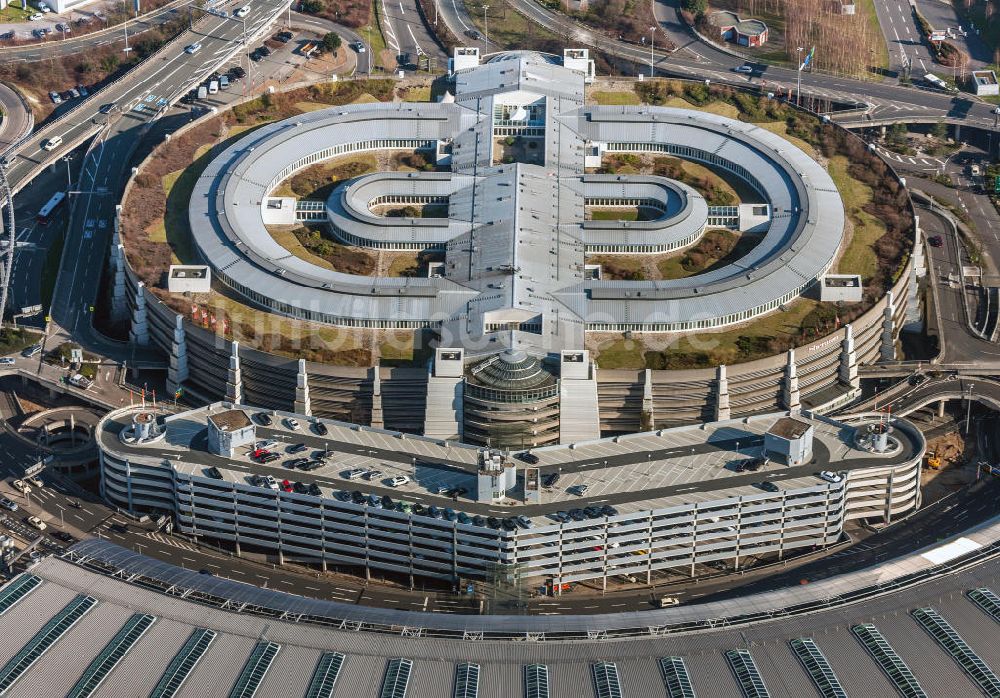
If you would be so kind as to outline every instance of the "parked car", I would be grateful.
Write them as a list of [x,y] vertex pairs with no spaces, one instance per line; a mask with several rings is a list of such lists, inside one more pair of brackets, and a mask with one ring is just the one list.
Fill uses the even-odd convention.
[[376,481],[383,477],[385,473],[383,471],[376,469],[371,469],[365,474],[365,478],[369,481]]
[[349,480],[353,480],[358,479],[364,476],[368,471],[367,469],[363,468],[356,468],[351,470],[346,473],[346,478]]
[[16,360],[12,357],[0,357],[0,365],[14,365]]
[[771,492],[772,493],[777,492],[781,489],[777,485],[772,482],[768,481],[764,481],[756,484],[757,487],[767,492]]
[[526,451],[515,454],[515,458],[529,464],[536,464],[539,462],[539,458],[535,455],[529,451]]
[[518,515],[515,519],[516,524],[522,528],[529,529],[534,527],[534,522],[530,520],[530,519],[523,515]]
[[204,472],[206,476],[215,479],[222,480],[223,476],[221,472],[218,468],[214,467],[206,468]]
[[399,487],[406,484],[410,482],[410,478],[405,475],[398,475],[391,478],[388,482],[388,484],[393,487]]
[[575,485],[567,489],[567,492],[579,496],[583,496],[589,489],[589,485],[583,484]]
[[297,420],[293,418],[286,418],[285,423],[287,427],[293,430],[298,430],[300,426]]
[[558,482],[561,478],[561,474],[557,472],[558,473],[552,473],[548,475],[543,478],[543,486],[548,487],[554,487]]
[[258,423],[264,426],[269,426],[272,424],[272,420],[270,416],[265,413],[261,412],[256,414],[256,419]]
[[318,435],[325,436],[328,434],[328,427],[322,422],[314,422],[313,428]]
[[50,100],[55,104],[61,104],[62,99],[58,92],[50,91],[49,96]]
[[39,531],[43,531],[47,529],[47,524],[40,519],[39,517],[35,516],[30,516],[26,518],[26,523]]
[[32,21],[39,21],[43,19],[44,15],[41,13],[34,13],[30,15],[29,20]]
[[21,479],[16,479],[11,482],[12,487],[18,491],[23,494],[28,494],[33,490],[30,486]]
[[23,480],[32,486],[38,489],[41,489],[45,486],[42,480],[36,476],[24,476]]
[[254,447],[256,451],[266,451],[274,448],[278,446],[278,442],[274,440],[268,439],[264,439],[256,442]]
[[79,93],[81,97],[88,97],[89,93],[88,89],[82,85],[77,85],[76,88]]
[[0,497],[0,506],[1,506],[9,511],[17,511],[19,507],[17,503],[10,499],[6,497]]
[[267,475],[263,477],[263,485],[275,491],[279,490],[279,486],[276,480],[273,476]]
[[309,447],[304,443],[298,443],[288,447],[287,452],[290,453],[298,453],[304,451]]
[[319,486],[314,483],[310,483],[307,487],[306,491],[308,495],[317,496],[321,496],[322,492]]
[[835,484],[842,482],[843,476],[839,474],[832,471],[821,471],[818,476],[825,481],[830,483]]
[[296,493],[303,494],[307,494],[308,490],[307,486],[302,482],[296,481],[292,486],[292,490]]

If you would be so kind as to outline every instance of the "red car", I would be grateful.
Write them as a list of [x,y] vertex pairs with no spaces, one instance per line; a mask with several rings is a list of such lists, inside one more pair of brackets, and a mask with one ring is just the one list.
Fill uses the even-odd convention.
[[293,486],[288,479],[282,481],[281,486],[282,490],[286,492],[293,492]]

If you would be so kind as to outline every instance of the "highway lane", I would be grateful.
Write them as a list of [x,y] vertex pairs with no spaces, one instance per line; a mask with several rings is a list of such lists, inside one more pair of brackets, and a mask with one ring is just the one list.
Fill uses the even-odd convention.
[[[90,47],[107,45],[124,39],[125,26],[120,24],[78,36],[71,35],[66,38],[55,38],[26,45],[0,47],[0,62],[27,62],[83,53]],[[174,0],[163,7],[129,20],[128,33],[130,40],[147,30],[161,25],[176,17],[178,13],[187,11],[188,6],[195,5],[195,0]],[[26,29],[32,29],[37,26],[32,22]]]
[[[42,163],[67,152],[84,136],[95,133],[109,121],[115,121],[130,113],[144,120],[154,117],[157,111],[182,94],[187,86],[208,74],[225,55],[231,53],[242,36],[242,22],[215,16],[207,16],[195,24],[195,28],[186,32],[167,48],[151,57],[117,81],[94,93],[54,123],[45,133],[45,138],[37,137],[20,149],[17,156],[8,167],[7,176],[13,189],[18,190]],[[247,33],[250,37],[271,23],[285,5],[273,1],[256,3],[247,20]],[[62,137],[63,144],[51,151],[43,150],[43,143],[50,136]],[[200,41],[204,48],[194,54],[184,53],[183,46]],[[113,114],[100,114],[101,106],[110,104],[116,105]]]
[[[55,322],[46,341],[55,343],[68,340],[71,335],[88,349],[117,360],[129,359],[133,354],[125,345],[104,339],[93,330],[90,319],[111,236],[118,188],[132,149],[164,109],[239,48],[243,30],[242,22],[209,16],[176,42],[118,83],[102,90],[69,113],[69,117],[56,132],[69,144],[85,133],[100,132],[86,160],[76,187],[61,270],[50,313]],[[256,2],[247,20],[247,37],[264,32],[285,7],[281,2]],[[42,160],[37,141],[33,141],[10,166],[8,177],[21,184]],[[202,44],[201,50],[193,54],[185,53],[181,47],[196,40]],[[99,114],[100,105],[116,104],[112,114]]]
[[[885,82],[856,80],[841,76],[802,72],[802,95],[851,104],[860,102],[869,105],[871,118],[913,118],[921,116],[960,118],[973,125],[991,129],[994,121],[993,107],[966,95],[960,97],[915,86],[900,86]],[[732,71],[745,60],[700,42],[690,41],[673,53],[654,51],[654,66],[658,74],[736,84],[743,87],[756,86],[773,92],[786,92],[796,86],[797,70],[765,65],[757,75],[747,78]],[[576,22],[565,15],[548,10],[532,0],[511,0],[511,6],[529,19],[576,43],[589,46],[632,62],[638,72],[648,72],[649,51],[643,47],[613,40]],[[676,41],[677,28],[669,15],[671,7],[658,2],[655,6],[658,18],[669,23],[669,35]],[[443,0],[440,4],[443,13],[457,14],[449,6],[449,0]]]
[[936,66],[930,50],[923,38],[915,16],[908,0],[876,0],[874,4],[878,18],[888,49],[891,69],[900,75],[904,75],[904,65],[909,64],[912,76],[917,80]]
[[431,33],[422,20],[417,5],[417,0],[374,0],[380,3],[383,35],[388,48],[398,57],[407,56],[408,60],[404,61],[400,57],[400,67],[419,66],[419,57],[428,56],[440,67],[446,63],[447,58],[434,39]]

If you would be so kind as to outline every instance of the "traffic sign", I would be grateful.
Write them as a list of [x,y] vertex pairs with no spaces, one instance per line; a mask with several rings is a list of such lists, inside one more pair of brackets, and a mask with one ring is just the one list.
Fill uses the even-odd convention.
[[1000,176],[995,176],[994,179],[994,191],[1000,193]]

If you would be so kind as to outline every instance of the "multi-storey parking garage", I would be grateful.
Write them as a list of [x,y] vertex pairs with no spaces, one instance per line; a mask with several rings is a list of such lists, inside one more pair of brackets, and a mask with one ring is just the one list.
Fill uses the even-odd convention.
[[[649,583],[662,573],[696,574],[700,565],[722,562],[737,568],[747,556],[780,558],[794,551],[837,542],[848,520],[891,521],[920,505],[919,474],[924,442],[918,430],[900,419],[889,429],[852,428],[826,419],[771,415],[533,450],[536,463],[510,462],[496,451],[220,403],[161,419],[132,407],[109,414],[98,427],[104,497],[127,510],[167,513],[186,534],[230,542],[237,550],[265,551],[283,560],[350,566],[452,580],[487,577],[504,567],[522,578],[556,584],[621,577]],[[277,457],[263,464],[251,454],[262,439]]]

